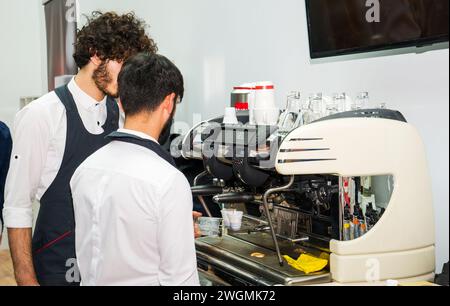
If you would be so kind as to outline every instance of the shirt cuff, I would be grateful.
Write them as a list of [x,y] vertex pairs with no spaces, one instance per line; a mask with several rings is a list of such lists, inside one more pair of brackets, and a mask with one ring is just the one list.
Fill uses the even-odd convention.
[[19,228],[17,229],[26,228],[32,228],[33,224],[33,209],[17,208],[6,207],[3,209],[4,225],[7,228]]

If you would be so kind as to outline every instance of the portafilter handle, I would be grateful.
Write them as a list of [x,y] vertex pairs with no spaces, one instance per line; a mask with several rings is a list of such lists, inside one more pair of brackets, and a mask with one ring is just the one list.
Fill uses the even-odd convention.
[[226,193],[224,194],[220,194],[213,197],[213,201],[219,204],[224,204],[243,203],[249,203],[254,201],[257,200],[255,196],[255,195],[247,193]]
[[223,192],[223,188],[221,187],[216,186],[212,185],[205,185],[201,186],[195,186],[191,187],[191,190],[194,197],[199,196],[214,196],[218,194],[222,194]]

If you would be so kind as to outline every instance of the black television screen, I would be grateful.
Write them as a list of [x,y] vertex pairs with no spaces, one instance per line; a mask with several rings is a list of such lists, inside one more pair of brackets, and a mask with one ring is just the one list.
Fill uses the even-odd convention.
[[317,58],[406,47],[430,45],[436,43],[449,41],[449,0],[306,0],[311,58]]

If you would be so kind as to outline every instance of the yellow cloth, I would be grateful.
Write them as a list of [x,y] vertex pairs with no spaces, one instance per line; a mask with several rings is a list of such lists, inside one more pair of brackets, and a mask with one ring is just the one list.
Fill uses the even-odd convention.
[[[328,264],[328,260],[311,256],[306,254],[302,254],[297,260],[295,260],[288,256],[284,256],[289,265],[296,269],[308,274],[320,271],[324,269]],[[324,257],[326,256],[322,256],[320,257]]]

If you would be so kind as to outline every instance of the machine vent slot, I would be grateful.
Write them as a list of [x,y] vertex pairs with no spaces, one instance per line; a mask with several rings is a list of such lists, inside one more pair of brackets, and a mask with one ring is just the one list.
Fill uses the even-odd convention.
[[280,152],[283,153],[287,153],[304,152],[321,151],[328,151],[331,149],[329,148],[313,148],[309,149],[281,149]]
[[330,159],[296,159],[278,160],[279,165],[280,164],[297,163],[314,162],[331,161],[335,161],[338,159],[334,159],[328,158]]
[[288,141],[292,142],[307,141],[316,141],[325,140],[322,138],[293,138]]

